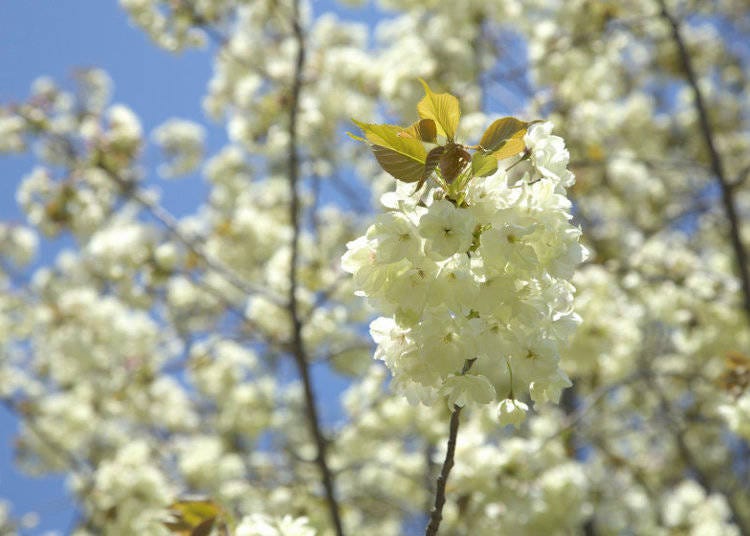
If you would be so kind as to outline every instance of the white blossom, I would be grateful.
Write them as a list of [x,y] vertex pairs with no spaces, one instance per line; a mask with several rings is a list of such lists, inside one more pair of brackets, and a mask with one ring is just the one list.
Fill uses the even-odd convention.
[[198,124],[191,121],[179,119],[171,119],[156,128],[151,135],[170,161],[159,169],[163,176],[171,178],[191,173],[198,167],[202,159],[205,134],[203,128]]
[[[378,346],[375,357],[384,361],[394,374],[394,385],[412,399],[431,401],[439,391],[461,406],[468,400],[481,404],[502,400],[514,392],[521,396],[528,392],[536,401],[556,400],[561,389],[569,385],[568,377],[559,371],[560,348],[579,321],[572,308],[572,286],[565,280],[586,254],[578,242],[579,232],[568,223],[570,205],[564,198],[564,187],[571,179],[537,169],[550,188],[508,186],[501,171],[493,177],[476,177],[471,180],[467,207],[461,207],[447,199],[434,200],[426,209],[395,194],[383,195],[383,203],[392,209],[376,220],[363,237],[349,243],[341,266],[353,274],[358,294],[365,296],[385,316],[371,323],[371,333]],[[532,143],[554,153],[550,157],[565,168],[567,153],[559,138],[550,135],[550,127],[536,128]],[[479,372],[469,377],[459,378],[465,363],[470,363]],[[428,198],[438,196],[437,189],[427,193]],[[544,263],[536,254],[544,251]],[[546,253],[554,243],[554,254]],[[411,223],[418,217],[416,229]]]

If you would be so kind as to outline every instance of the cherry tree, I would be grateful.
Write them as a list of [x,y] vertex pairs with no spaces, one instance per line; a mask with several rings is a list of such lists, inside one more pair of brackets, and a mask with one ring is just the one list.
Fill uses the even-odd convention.
[[[26,221],[0,223],[0,400],[20,421],[17,460],[30,473],[62,472],[79,512],[74,534],[253,535],[743,534],[750,532],[750,264],[747,251],[750,226],[748,83],[750,12],[740,0],[642,0],[378,1],[378,20],[354,23],[304,0],[120,0],[127,15],[159,47],[175,53],[196,47],[212,57],[213,75],[192,119],[174,118],[145,133],[136,110],[110,100],[114,81],[101,69],[80,70],[74,80],[37,79],[27,99],[0,105],[0,152],[34,154],[37,161],[15,192]],[[196,173],[206,178],[208,197],[186,217],[170,214],[160,184]],[[199,116],[226,128],[226,146],[209,153]],[[32,261],[60,236],[70,245],[45,263]],[[8,506],[0,507],[0,533],[22,531]],[[342,397],[326,394],[325,375],[348,379]],[[151,170],[142,157],[149,142],[161,149],[163,161]]]

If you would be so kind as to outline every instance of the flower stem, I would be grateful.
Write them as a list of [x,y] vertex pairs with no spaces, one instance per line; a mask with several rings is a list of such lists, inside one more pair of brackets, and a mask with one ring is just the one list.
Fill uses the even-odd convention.
[[[462,407],[454,404],[449,425],[449,435],[446,454],[440,473],[437,480],[437,486],[434,505],[430,513],[429,523],[426,529],[425,536],[437,536],[442,517],[442,513],[446,498],[445,494],[448,477],[453,466],[459,426],[459,419]],[[475,359],[466,360],[460,374],[463,375],[469,370],[475,361]]]

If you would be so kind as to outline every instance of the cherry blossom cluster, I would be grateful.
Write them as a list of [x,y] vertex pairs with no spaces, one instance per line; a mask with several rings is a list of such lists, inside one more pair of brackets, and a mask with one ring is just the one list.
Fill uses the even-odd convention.
[[384,195],[381,200],[386,209],[361,237],[349,243],[341,264],[353,275],[358,294],[366,297],[381,314],[369,327],[377,348],[375,358],[384,361],[394,376],[394,386],[411,400],[430,403],[444,396],[450,405],[497,403],[502,423],[520,423],[528,407],[523,401],[527,393],[535,401],[556,401],[562,389],[571,383],[559,366],[561,348],[579,321],[572,308],[574,286],[569,281],[576,265],[586,257],[586,250],[579,242],[580,231],[570,223],[571,204],[564,191],[574,180],[567,168],[568,155],[562,139],[551,134],[551,123],[532,125],[524,137],[528,157],[509,171],[499,171],[488,177],[474,177],[468,184],[462,204],[450,199],[439,189],[428,190],[422,199],[408,194],[409,186]]

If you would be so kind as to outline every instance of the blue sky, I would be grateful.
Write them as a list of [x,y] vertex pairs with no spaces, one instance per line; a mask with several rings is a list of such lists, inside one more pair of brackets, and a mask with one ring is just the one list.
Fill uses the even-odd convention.
[[[70,87],[72,74],[77,68],[94,66],[106,69],[114,83],[113,101],[127,105],[138,114],[147,133],[168,118],[183,117],[199,121],[207,127],[207,144],[209,155],[226,142],[223,126],[206,122],[201,109],[201,101],[211,73],[210,51],[189,51],[175,55],[156,48],[144,33],[131,25],[116,0],[23,0],[0,2],[0,103],[7,104],[25,99],[34,80],[43,75],[50,76],[64,87]],[[39,526],[23,534],[36,535],[55,530],[67,535],[75,524],[75,507],[67,495],[63,477],[31,477],[23,474],[13,465],[13,443],[17,428],[16,419],[0,405],[0,499],[10,500],[15,516],[34,510],[40,517]],[[4,191],[0,198],[0,220],[23,221],[23,215],[15,201],[15,191],[20,180],[34,165],[33,155],[0,157],[0,173]],[[200,203],[206,191],[203,181],[197,177],[172,183],[161,182],[166,206],[178,215],[189,211]],[[377,11],[371,5],[361,9],[335,9],[343,18],[374,21]],[[323,371],[316,371],[316,380],[325,384],[326,391],[339,391],[343,383]],[[46,244],[42,250],[41,261],[48,262],[60,245]],[[316,13],[328,10],[335,3],[321,0],[312,2]],[[144,156],[148,166],[155,164],[157,156],[152,149]]]

